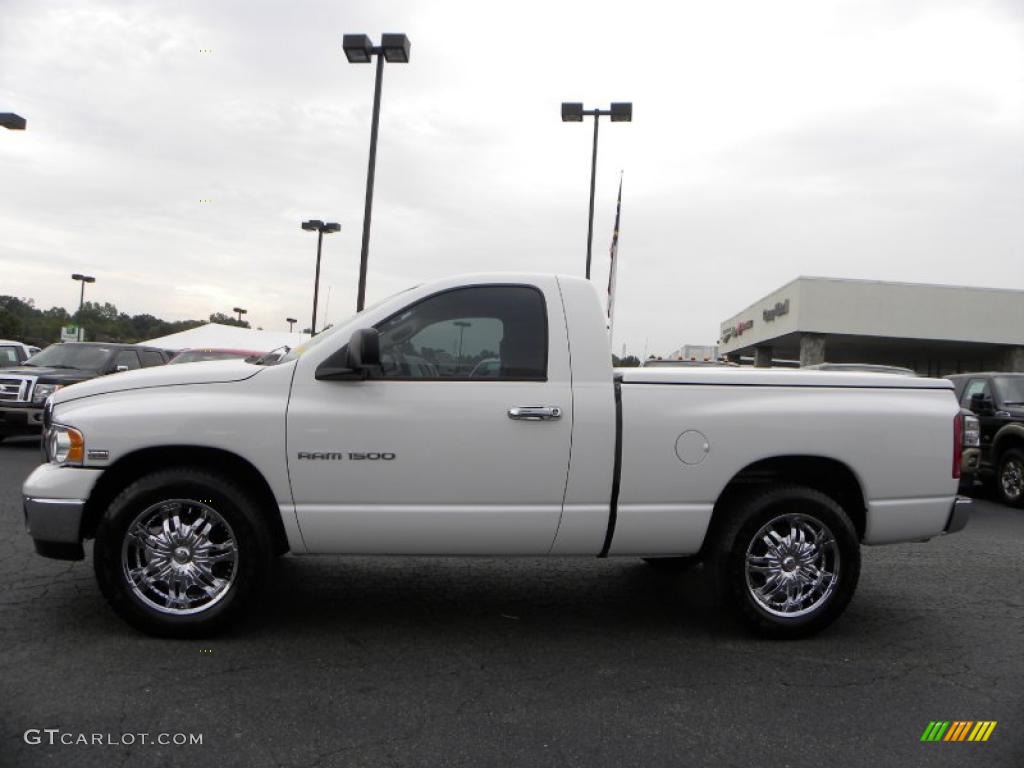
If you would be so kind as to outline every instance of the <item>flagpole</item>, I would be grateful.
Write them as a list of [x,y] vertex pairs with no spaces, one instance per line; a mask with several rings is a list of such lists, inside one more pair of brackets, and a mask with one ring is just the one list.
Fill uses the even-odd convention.
[[620,221],[623,171],[620,171],[620,182],[617,201],[615,222],[610,250],[610,264],[608,290],[609,342],[611,343],[613,334],[614,314],[614,304],[616,284],[617,254]]

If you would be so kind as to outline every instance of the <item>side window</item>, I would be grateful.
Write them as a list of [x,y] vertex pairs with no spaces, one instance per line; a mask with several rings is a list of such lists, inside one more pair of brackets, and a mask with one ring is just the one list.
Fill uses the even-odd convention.
[[983,379],[971,379],[965,388],[961,402],[961,406],[969,408],[972,396],[976,394],[981,394],[988,398],[991,398],[991,392],[987,380]]
[[152,350],[140,350],[138,354],[140,355],[143,367],[150,367],[159,366],[164,364],[164,360],[160,353]]
[[117,353],[114,362],[114,369],[116,370],[118,366],[127,366],[129,370],[139,369],[140,363],[137,353],[132,350],[123,350]]
[[525,286],[478,286],[447,291],[425,299],[378,324],[383,378],[445,380],[546,380],[548,331],[544,298],[537,288]]

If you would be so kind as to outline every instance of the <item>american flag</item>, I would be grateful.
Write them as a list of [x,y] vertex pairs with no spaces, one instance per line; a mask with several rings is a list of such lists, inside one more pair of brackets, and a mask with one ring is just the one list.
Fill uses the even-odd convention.
[[621,209],[622,177],[620,172],[620,183],[618,192],[618,196],[614,229],[610,249],[610,265],[608,289],[608,300],[607,304],[609,323],[609,338],[611,338],[613,327],[614,317],[613,319],[617,260],[617,252]]

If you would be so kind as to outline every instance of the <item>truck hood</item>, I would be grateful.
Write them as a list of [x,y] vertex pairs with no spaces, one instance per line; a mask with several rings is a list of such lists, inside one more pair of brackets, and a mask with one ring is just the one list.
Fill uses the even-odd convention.
[[637,368],[616,368],[615,372],[625,383],[652,384],[722,385],[746,386],[857,387],[875,388],[954,389],[950,380],[908,376],[884,373],[786,369],[735,368],[737,367],[721,367]]
[[138,389],[195,384],[227,383],[248,379],[260,372],[264,368],[238,360],[224,360],[161,366],[117,373],[74,384],[61,389],[52,396],[52,403],[57,404],[91,396]]

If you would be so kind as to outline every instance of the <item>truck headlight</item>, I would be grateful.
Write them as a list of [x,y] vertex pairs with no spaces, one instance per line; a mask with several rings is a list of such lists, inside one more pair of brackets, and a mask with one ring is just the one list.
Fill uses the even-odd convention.
[[64,386],[60,384],[38,384],[34,387],[32,399],[33,404],[44,403],[48,397]]
[[974,448],[980,447],[980,423],[978,418],[974,416],[968,416],[964,415],[963,447]]
[[52,463],[71,465],[81,465],[84,457],[84,437],[80,431],[71,427],[53,423],[46,431],[44,438],[44,445],[47,459]]

